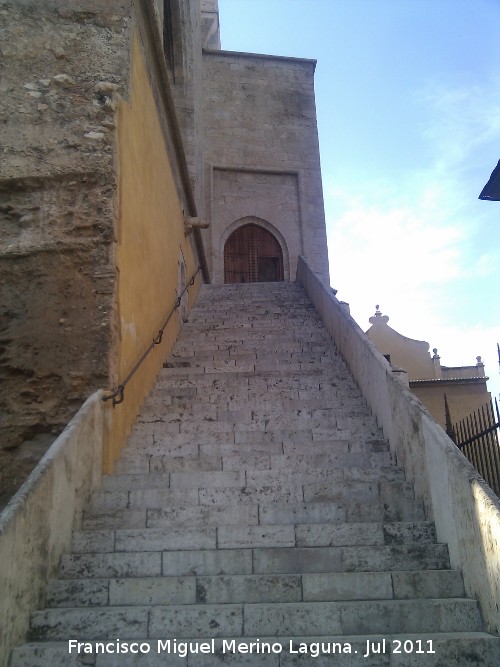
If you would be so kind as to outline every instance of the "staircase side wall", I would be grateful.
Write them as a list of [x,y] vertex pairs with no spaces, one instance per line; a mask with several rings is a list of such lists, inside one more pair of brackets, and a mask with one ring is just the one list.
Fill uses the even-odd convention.
[[395,379],[388,363],[334,296],[330,289],[314,273],[304,258],[300,258],[297,279],[302,284],[322,318],[333,340],[344,358],[398,459],[398,463],[404,466],[408,480],[414,484],[416,494],[423,499],[429,516],[435,521],[438,540],[448,544],[452,567],[462,568],[467,594],[479,600],[488,632],[500,634],[500,501],[421,404],[402,383]]
[[81,516],[83,507],[100,483],[101,478],[103,431],[103,403],[98,391],[89,398],[41,460],[32,474],[15,495],[0,516],[0,615],[2,626],[0,637],[0,667],[7,667],[11,648],[25,640],[29,627],[30,611],[43,606],[45,586],[48,580],[56,575],[62,553],[69,551],[73,524]]

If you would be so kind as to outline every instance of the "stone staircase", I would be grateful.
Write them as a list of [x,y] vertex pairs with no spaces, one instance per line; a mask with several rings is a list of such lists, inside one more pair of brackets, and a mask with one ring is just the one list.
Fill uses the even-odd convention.
[[[391,453],[352,378],[302,289],[294,283],[204,287],[195,309],[140,416],[113,476],[107,477],[84,516],[82,529],[74,533],[72,553],[63,556],[59,579],[49,584],[46,609],[32,613],[30,643],[14,649],[10,667],[177,665],[196,667],[228,664],[293,667],[310,665],[439,667],[498,666],[499,640],[483,632],[478,603],[464,597],[461,573],[450,569],[446,545],[437,543],[433,524],[426,520],[422,506]],[[89,653],[92,644],[108,644],[106,652]],[[126,653],[118,651],[135,640]],[[192,643],[187,657],[184,642]]]

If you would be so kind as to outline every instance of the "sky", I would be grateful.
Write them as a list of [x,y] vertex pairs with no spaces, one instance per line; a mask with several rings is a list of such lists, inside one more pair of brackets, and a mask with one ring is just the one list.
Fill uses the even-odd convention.
[[500,381],[497,346],[500,338],[500,202],[478,201],[478,196],[500,158],[500,0],[219,0],[222,49],[317,59],[315,87],[331,277],[339,299],[350,304],[351,314],[365,332],[377,305],[390,318],[389,325],[407,337],[428,341],[431,349],[437,348],[443,366],[473,365],[480,354],[490,379],[488,386],[493,395],[499,397]]

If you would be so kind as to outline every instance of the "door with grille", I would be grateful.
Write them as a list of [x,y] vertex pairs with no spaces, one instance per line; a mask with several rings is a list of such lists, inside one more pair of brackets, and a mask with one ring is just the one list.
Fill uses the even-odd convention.
[[273,282],[284,280],[282,248],[273,234],[256,224],[247,224],[240,227],[230,235],[225,244],[224,251],[224,283]]

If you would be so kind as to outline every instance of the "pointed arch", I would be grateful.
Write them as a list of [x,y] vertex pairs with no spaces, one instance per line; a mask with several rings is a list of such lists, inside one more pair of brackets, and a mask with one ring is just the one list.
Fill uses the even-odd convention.
[[222,254],[224,258],[224,283],[253,282],[274,282],[289,279],[289,269],[288,254],[285,241],[279,232],[269,223],[262,219],[254,217],[247,217],[236,221],[227,228],[222,240]]

